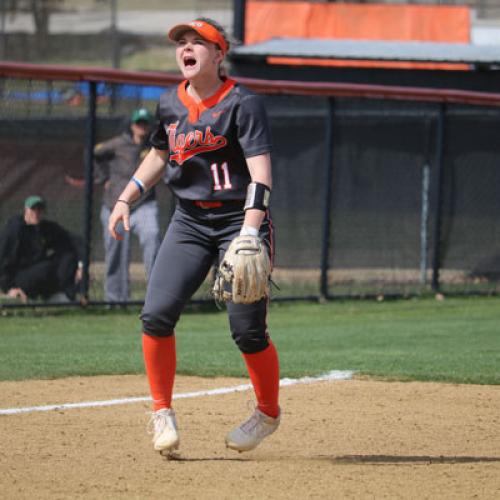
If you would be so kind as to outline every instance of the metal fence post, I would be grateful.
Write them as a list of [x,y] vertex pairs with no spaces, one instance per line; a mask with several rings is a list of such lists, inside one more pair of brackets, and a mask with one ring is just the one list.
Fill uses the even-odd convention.
[[436,176],[436,198],[435,205],[434,228],[433,256],[432,269],[432,290],[438,293],[440,286],[440,282],[439,277],[441,265],[441,242],[443,191],[443,172],[444,130],[445,124],[444,124],[446,108],[445,103],[440,103],[437,119],[436,142],[436,154],[435,158],[437,171]]
[[83,218],[84,238],[83,271],[83,288],[82,293],[86,301],[88,301],[89,279],[89,271],[91,247],[92,214],[93,198],[93,177],[94,151],[96,131],[96,112],[97,86],[96,82],[89,82],[88,112],[87,117],[86,131],[85,162],[85,186]]
[[427,281],[427,260],[428,238],[429,208],[430,171],[429,163],[426,161],[422,168],[421,202],[420,242],[420,281],[422,285],[425,285]]
[[323,212],[322,243],[321,264],[320,287],[320,299],[329,299],[328,282],[329,258],[330,250],[331,228],[332,181],[333,171],[333,129],[335,101],[334,97],[329,97],[325,130],[326,135],[325,142],[324,184],[323,201]]
[[0,60],[7,60],[7,39],[6,28],[7,6],[7,0],[0,0],[1,7],[0,16],[0,35],[1,39],[0,44]]
[[110,25],[111,43],[112,55],[111,53],[112,65],[113,68],[120,68],[121,62],[120,46],[119,33],[117,25],[117,0],[111,0]]
[[423,287],[427,284],[427,275],[429,264],[428,259],[430,235],[429,233],[430,223],[430,217],[429,213],[430,205],[431,183],[432,164],[431,153],[431,148],[433,128],[433,120],[432,116],[427,116],[423,122],[423,138],[424,164],[422,168],[421,203],[420,241],[420,282]]
[[233,7],[233,35],[234,39],[244,44],[245,32],[245,18],[246,4],[246,0],[234,0]]

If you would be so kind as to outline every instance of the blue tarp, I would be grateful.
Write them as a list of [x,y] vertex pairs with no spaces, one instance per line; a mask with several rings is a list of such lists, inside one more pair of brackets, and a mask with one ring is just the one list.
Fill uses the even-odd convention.
[[[98,96],[111,96],[114,87],[115,97],[126,99],[150,100],[157,101],[165,89],[165,87],[124,84],[111,85],[104,83],[99,83],[96,90]],[[88,83],[79,83],[74,87],[78,92],[85,96],[87,96],[89,92],[89,87]]]
[[[114,97],[125,100],[130,99],[145,101],[157,101],[164,91],[164,87],[124,84],[111,85],[100,82],[97,86],[97,93],[98,97],[111,97],[114,90]],[[7,92],[6,96],[10,99],[15,100],[40,101],[50,101],[54,103],[64,102],[77,94],[81,95],[85,97],[89,95],[89,83],[83,82],[74,85],[63,90],[56,90],[18,91],[13,91]]]

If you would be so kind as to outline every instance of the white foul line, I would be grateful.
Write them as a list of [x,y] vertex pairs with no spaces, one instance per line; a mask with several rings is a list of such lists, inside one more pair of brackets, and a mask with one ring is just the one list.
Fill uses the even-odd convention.
[[[96,401],[91,401],[75,403],[68,403],[60,404],[0,409],[0,415],[11,415],[15,414],[61,410],[120,405],[147,401],[151,401],[151,397],[135,397],[129,398]],[[280,380],[280,386],[283,387],[292,385],[313,383],[321,381],[346,380],[351,379],[354,371],[342,371],[334,370],[316,377],[303,377],[298,379],[286,378]],[[174,394],[173,399],[181,399],[226,394],[250,390],[252,388],[251,384],[244,384],[236,386],[219,388],[208,390]]]

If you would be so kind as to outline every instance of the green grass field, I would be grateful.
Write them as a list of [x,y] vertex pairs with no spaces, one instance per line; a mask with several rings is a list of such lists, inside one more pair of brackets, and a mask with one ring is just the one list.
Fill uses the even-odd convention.
[[[440,302],[430,298],[392,301],[333,301],[326,304],[308,303],[276,303],[271,306],[268,323],[271,335],[280,352],[282,376],[291,377],[317,374],[334,369],[356,370],[357,375],[394,380],[443,381],[457,383],[500,384],[500,300],[494,297],[450,298]],[[138,308],[125,310],[82,310],[19,312],[0,317],[0,380],[45,379],[82,375],[143,373]],[[245,372],[241,357],[230,337],[226,313],[211,307],[196,310],[193,306],[183,316],[177,328],[178,373],[206,376],[243,376]]]

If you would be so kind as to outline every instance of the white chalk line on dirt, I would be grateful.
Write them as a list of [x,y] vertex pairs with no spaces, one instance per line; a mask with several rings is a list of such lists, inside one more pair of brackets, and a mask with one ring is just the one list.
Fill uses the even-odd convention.
[[[95,401],[90,401],[75,403],[70,403],[24,407],[0,409],[0,415],[9,415],[57,410],[75,409],[110,406],[128,404],[147,401],[151,401],[151,397],[134,397],[128,398]],[[291,378],[284,378],[280,380],[280,387],[284,387],[299,384],[307,384],[324,381],[344,380],[348,380],[352,378],[354,371],[347,371],[333,370],[329,372],[315,377],[304,377],[295,379]],[[190,392],[174,394],[173,399],[179,399],[228,394],[235,392],[241,392],[249,390],[252,388],[251,384],[242,384],[242,385]]]

